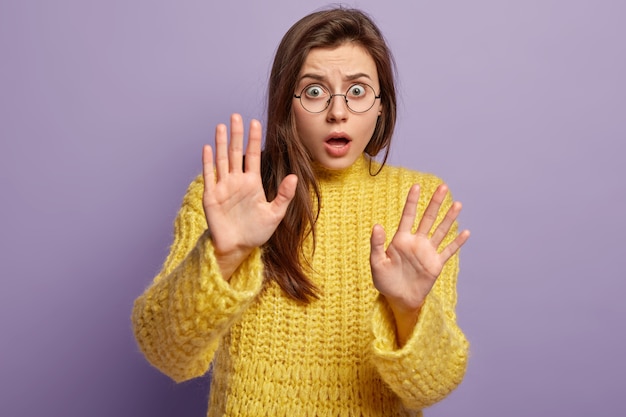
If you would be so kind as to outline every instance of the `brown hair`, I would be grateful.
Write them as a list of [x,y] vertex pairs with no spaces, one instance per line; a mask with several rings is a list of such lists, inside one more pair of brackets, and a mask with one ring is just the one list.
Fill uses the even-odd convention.
[[319,211],[320,195],[309,155],[299,138],[292,109],[294,92],[300,70],[310,50],[314,48],[332,48],[346,42],[354,42],[367,50],[375,62],[380,83],[382,113],[379,117],[372,137],[365,149],[365,153],[374,158],[384,148],[383,166],[386,161],[396,118],[396,99],[393,58],[379,29],[365,13],[355,9],[336,8],[313,13],[301,19],[288,30],[278,47],[270,75],[268,90],[268,115],[265,147],[262,156],[262,179],[268,200],[275,198],[279,184],[288,174],[293,173],[299,178],[295,196],[288,209],[285,217],[264,247],[263,257],[266,279],[274,280],[292,298],[306,303],[317,296],[317,289],[304,272],[302,261],[308,264],[308,260],[303,253],[303,243],[307,235],[311,232],[315,248],[315,224]]

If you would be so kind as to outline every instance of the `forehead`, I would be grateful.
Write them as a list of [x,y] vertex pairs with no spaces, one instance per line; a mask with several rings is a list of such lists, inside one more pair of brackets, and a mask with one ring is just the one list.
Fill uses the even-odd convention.
[[365,74],[373,80],[377,79],[377,71],[375,63],[368,51],[359,44],[351,43],[345,43],[333,48],[314,48],[308,54],[302,66],[300,73],[300,77],[307,74],[312,74],[330,78],[330,77],[337,76],[344,78],[353,74]]

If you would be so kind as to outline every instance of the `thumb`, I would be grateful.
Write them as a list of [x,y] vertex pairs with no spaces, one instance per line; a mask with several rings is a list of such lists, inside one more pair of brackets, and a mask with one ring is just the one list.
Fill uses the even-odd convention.
[[380,225],[376,224],[373,228],[370,241],[371,246],[370,261],[373,264],[380,262],[386,259],[385,244],[385,240],[386,236],[384,228]]
[[297,186],[298,179],[296,175],[291,174],[286,176],[280,184],[275,198],[272,202],[273,209],[281,215],[281,218],[285,213],[289,204],[292,200],[295,195],[296,186]]

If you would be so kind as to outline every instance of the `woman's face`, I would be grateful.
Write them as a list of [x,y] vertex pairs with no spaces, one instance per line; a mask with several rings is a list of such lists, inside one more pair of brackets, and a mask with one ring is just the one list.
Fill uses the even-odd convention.
[[[378,117],[383,110],[379,99],[374,100],[371,94],[380,95],[380,90],[378,76],[375,62],[366,50],[358,44],[346,42],[335,48],[316,48],[311,50],[307,56],[298,76],[296,95],[301,95],[310,108],[317,110],[315,106],[319,105],[323,108],[324,99],[315,100],[324,94],[324,90],[331,94],[340,94],[331,98],[328,107],[319,113],[311,113],[302,106],[299,98],[294,98],[293,106],[298,134],[314,161],[329,169],[343,169],[352,165],[364,151],[373,134]],[[355,113],[349,109],[343,95],[348,94],[348,100],[353,107],[360,109],[363,104],[358,97],[362,95],[368,104],[373,99],[373,106],[363,113]],[[374,91],[368,90],[369,85]]]

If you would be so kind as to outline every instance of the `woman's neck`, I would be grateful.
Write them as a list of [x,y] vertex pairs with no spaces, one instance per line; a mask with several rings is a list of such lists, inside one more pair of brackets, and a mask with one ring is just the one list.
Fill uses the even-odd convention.
[[348,167],[341,169],[330,169],[318,163],[314,162],[311,164],[316,177],[317,181],[322,182],[340,182],[351,178],[355,178],[365,176],[369,176],[370,168],[370,164],[374,163],[369,156],[362,154],[353,164]]

